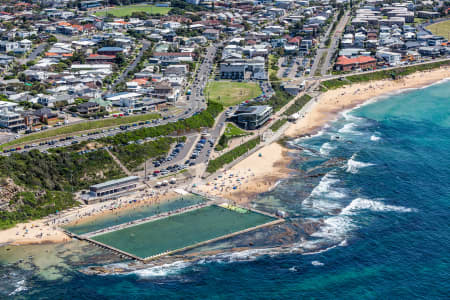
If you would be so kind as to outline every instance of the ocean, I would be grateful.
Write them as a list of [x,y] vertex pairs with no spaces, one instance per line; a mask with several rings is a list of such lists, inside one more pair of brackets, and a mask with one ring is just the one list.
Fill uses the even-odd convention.
[[450,82],[446,81],[426,88],[411,90],[384,97],[343,114],[314,136],[288,141],[292,152],[292,175],[278,184],[272,191],[259,195],[252,204],[257,208],[270,211],[283,210],[288,213],[287,224],[264,232],[260,231],[243,237],[211,246],[216,248],[248,245],[249,240],[256,242],[250,249],[212,254],[195,261],[175,260],[160,266],[151,266],[109,275],[87,275],[79,271],[90,265],[131,268],[116,258],[94,247],[76,242],[60,245],[25,246],[21,247],[5,246],[0,248],[0,298],[9,299],[278,299],[448,299],[450,292],[450,165]]

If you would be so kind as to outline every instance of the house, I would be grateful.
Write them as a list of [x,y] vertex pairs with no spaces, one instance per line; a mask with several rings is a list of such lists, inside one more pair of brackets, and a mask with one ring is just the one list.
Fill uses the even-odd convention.
[[86,58],[86,62],[90,64],[96,64],[113,63],[115,62],[116,56],[114,55],[107,55],[95,54],[91,54]]
[[377,61],[375,58],[368,56],[360,56],[353,58],[349,58],[345,56],[339,56],[335,65],[336,70],[343,71],[350,71],[356,69],[360,69],[364,70],[368,69],[372,69],[377,66],[376,65]]
[[120,92],[122,93],[118,93],[106,95],[104,97],[105,100],[112,103],[112,105],[117,106],[122,106],[123,99],[124,100],[134,100],[138,99],[142,97],[142,94],[134,92]]
[[56,107],[61,105],[65,105],[74,103],[73,97],[70,95],[66,93],[62,93],[60,94],[50,95],[40,94],[38,98],[38,103],[44,106],[51,107]]
[[428,46],[426,47],[420,47],[418,48],[418,52],[423,56],[428,56],[435,57],[440,55],[440,50],[438,47],[434,47]]
[[418,10],[417,15],[420,18],[429,19],[438,18],[440,15],[441,14],[437,12],[423,11],[419,11]]
[[161,60],[161,62],[172,62],[174,63],[184,61],[192,61],[194,56],[194,53],[190,52],[156,52],[152,54],[154,58]]
[[99,49],[98,49],[97,53],[101,55],[117,55],[119,53],[123,53],[124,51],[124,49],[120,47],[103,47]]
[[401,58],[401,54],[393,52],[382,50],[380,50],[376,52],[376,57],[380,58],[387,62],[390,66],[395,66],[399,64],[400,64]]
[[203,32],[203,36],[209,40],[218,40],[219,38],[219,30],[213,29],[207,29]]
[[39,119],[42,123],[49,124],[53,124],[59,121],[58,116],[57,114],[52,112],[49,108],[43,108],[35,111],[34,114],[35,116],[39,117]]
[[14,57],[6,55],[0,55],[0,66],[3,66],[8,65],[12,62],[14,61]]
[[0,52],[8,53],[10,52],[14,52],[15,50],[20,48],[19,44],[18,42],[0,41]]
[[78,113],[82,114],[83,115],[89,115],[97,112],[100,110],[100,106],[98,103],[92,102],[86,102],[78,105],[77,108]]

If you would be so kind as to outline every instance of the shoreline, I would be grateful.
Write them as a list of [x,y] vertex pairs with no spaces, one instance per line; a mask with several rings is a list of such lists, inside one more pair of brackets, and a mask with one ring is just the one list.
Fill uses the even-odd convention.
[[[431,86],[442,82],[450,78],[450,67],[446,66],[441,68],[425,71],[417,72],[396,80],[388,79],[353,84],[319,94],[317,99],[311,99],[315,101],[304,106],[305,111],[301,113],[301,118],[287,128],[283,136],[292,139],[311,136],[321,131],[327,124],[336,120],[341,114],[355,109],[361,106],[377,101],[381,101],[393,95]],[[258,194],[270,191],[282,180],[296,171],[288,167],[293,158],[289,156],[296,151],[285,147],[274,141],[243,160],[228,170],[223,172],[225,175],[237,173],[244,178],[249,185],[239,185],[225,177],[215,179],[200,188],[203,192],[232,199],[238,203],[247,203]],[[271,153],[268,158],[264,153]],[[264,155],[258,157],[259,152]]]
[[[68,242],[72,239],[64,233],[61,226],[84,224],[92,221],[107,214],[112,214],[119,211],[129,210],[148,205],[163,202],[176,197],[178,194],[171,191],[167,191],[153,194],[147,191],[143,191],[142,193],[138,194],[127,195],[119,200],[112,200],[91,205],[72,208],[59,216],[48,217],[17,224],[14,227],[0,231],[0,246],[13,245],[24,245],[37,244],[60,243]],[[136,202],[128,202],[132,200],[136,200]]]
[[[450,67],[442,67],[438,69],[414,73],[397,80],[383,80],[352,84],[344,87],[322,93],[315,100],[314,98],[302,109],[301,118],[290,124],[282,136],[290,138],[308,137],[316,133],[329,123],[334,121],[341,114],[366,104],[383,100],[394,94],[402,93],[412,89],[424,88],[441,82],[446,79],[450,78]],[[272,190],[281,181],[296,171],[289,168],[289,164],[292,160],[295,150],[286,148],[276,141],[267,145],[241,161],[228,170],[216,175],[214,179],[197,187],[201,192],[214,196],[225,197],[238,204],[248,204],[256,195]],[[176,197],[177,193],[170,191],[155,193],[151,190],[145,190],[121,198],[91,205],[78,207],[67,211],[58,216],[50,217],[18,224],[11,228],[1,231],[0,238],[0,246],[57,243],[67,242],[71,240],[62,230],[59,226],[63,225],[87,223],[103,215],[156,203]],[[131,199],[138,202],[128,203]]]

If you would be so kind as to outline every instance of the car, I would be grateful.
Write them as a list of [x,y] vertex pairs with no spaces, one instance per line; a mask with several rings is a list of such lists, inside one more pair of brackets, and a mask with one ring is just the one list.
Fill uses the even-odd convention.
[[194,162],[191,162],[190,161],[189,166],[193,166],[197,163]]

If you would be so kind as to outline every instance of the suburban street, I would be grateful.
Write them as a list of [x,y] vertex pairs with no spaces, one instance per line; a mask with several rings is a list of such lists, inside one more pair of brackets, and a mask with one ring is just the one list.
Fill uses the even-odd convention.
[[350,17],[350,12],[346,11],[343,16],[339,21],[333,34],[331,37],[331,42],[329,48],[326,49],[326,57],[321,67],[321,71],[320,72],[322,76],[327,74],[329,69],[331,69],[333,62],[332,60],[333,56],[337,49],[339,45],[339,41],[341,37],[347,23]]
[[144,52],[145,51],[150,47],[151,43],[145,40],[143,40],[141,49],[139,51],[133,62],[128,65],[124,71],[119,76],[109,88],[113,90],[117,85],[121,83],[126,79],[129,72],[135,68],[140,61]]

